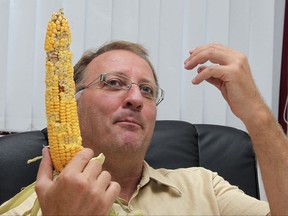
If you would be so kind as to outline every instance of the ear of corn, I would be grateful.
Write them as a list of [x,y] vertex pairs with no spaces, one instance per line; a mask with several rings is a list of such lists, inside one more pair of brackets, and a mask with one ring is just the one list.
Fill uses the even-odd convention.
[[[83,150],[79,126],[75,96],[75,84],[73,80],[72,54],[69,48],[71,41],[71,35],[69,26],[67,20],[64,16],[62,10],[61,10],[53,14],[48,24],[45,42],[45,50],[47,55],[46,62],[46,112],[49,144],[52,161],[56,172],[53,173],[53,179],[56,179],[59,173],[78,151]],[[0,206],[0,215],[4,214],[23,203],[29,197],[35,192],[35,182],[26,187],[12,198]],[[25,215],[37,215],[40,207],[37,197],[32,207],[22,214]],[[106,157],[101,153],[100,155],[91,159],[92,160],[98,160],[102,165]],[[40,156],[27,161],[29,163],[43,158]]]
[[71,41],[71,34],[68,22],[62,10],[60,10],[53,14],[48,24],[45,41],[46,61],[46,112],[48,135],[51,156],[54,167],[56,171],[60,172],[76,153],[83,148],[78,119],[76,99],[75,98],[75,84],[73,78],[72,53],[69,48]]

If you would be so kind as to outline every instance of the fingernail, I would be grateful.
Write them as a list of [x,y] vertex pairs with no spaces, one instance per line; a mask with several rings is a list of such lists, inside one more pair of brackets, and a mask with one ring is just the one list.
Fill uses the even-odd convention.
[[43,157],[49,155],[50,154],[49,151],[49,146],[45,146],[43,145],[42,151],[42,155]]
[[192,79],[191,83],[194,85],[198,84],[197,83],[197,81],[196,77]]
[[43,147],[42,150],[42,155],[44,158],[47,154],[47,149],[46,151],[47,147]]
[[195,48],[191,48],[193,49],[189,50],[189,53],[192,54],[195,50]]

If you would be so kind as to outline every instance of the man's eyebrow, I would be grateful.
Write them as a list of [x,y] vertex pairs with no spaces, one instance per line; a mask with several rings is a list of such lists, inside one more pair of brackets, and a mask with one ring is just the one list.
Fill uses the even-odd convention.
[[[141,78],[140,77],[140,82],[138,83],[145,83],[153,85],[157,86],[156,85],[154,78],[150,79],[148,79],[145,77]],[[132,79],[126,75],[123,71],[114,71],[111,73],[116,73],[120,75],[129,78],[127,79]],[[133,83],[133,80],[132,81]]]

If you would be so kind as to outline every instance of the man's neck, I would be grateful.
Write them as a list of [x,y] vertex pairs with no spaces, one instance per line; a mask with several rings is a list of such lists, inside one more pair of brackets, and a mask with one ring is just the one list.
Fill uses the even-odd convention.
[[136,190],[139,183],[141,181],[143,169],[143,165],[144,161],[142,160],[141,162],[138,158],[137,162],[134,160],[127,161],[123,161],[119,162],[119,161],[113,163],[113,162],[109,163],[108,161],[104,163],[104,167],[103,168],[108,171],[111,175],[112,181],[115,181],[119,183],[121,187],[121,191],[119,197],[125,200],[129,201],[133,194]]

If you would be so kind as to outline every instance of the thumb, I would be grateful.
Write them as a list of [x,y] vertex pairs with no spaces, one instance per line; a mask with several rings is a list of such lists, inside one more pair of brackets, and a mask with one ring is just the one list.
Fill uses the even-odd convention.
[[43,157],[39,166],[36,182],[36,186],[35,187],[37,194],[40,192],[41,194],[41,191],[53,182],[52,177],[53,179],[53,166],[52,161],[50,155],[49,149],[46,147],[45,146],[42,150],[42,155]]

